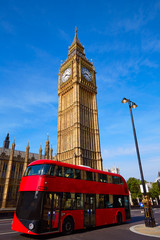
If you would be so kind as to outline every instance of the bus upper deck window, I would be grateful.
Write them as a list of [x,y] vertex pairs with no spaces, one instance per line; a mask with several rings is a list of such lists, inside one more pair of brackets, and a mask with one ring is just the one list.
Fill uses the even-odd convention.
[[116,184],[123,184],[123,182],[121,178],[117,176],[113,176],[113,183]]
[[77,169],[75,169],[75,179],[81,179],[81,170]]
[[56,166],[55,172],[55,176],[63,177],[62,176],[62,167],[60,166]]
[[111,175],[108,175],[108,183],[113,183],[113,180]]
[[47,164],[44,164],[42,168],[41,175],[50,175],[50,171],[51,165]]
[[44,165],[40,164],[38,165],[36,165],[28,166],[25,172],[24,176],[40,175],[41,175],[42,166]]
[[73,178],[74,177],[73,170],[72,168],[68,168],[64,167],[64,177],[71,178]]
[[92,181],[93,179],[92,172],[86,171],[87,179],[87,180]]

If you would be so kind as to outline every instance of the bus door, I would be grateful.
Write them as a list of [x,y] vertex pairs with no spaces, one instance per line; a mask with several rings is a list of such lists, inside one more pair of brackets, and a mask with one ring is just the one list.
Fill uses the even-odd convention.
[[92,227],[96,225],[96,196],[92,194],[84,194],[84,227]]
[[46,192],[44,193],[43,210],[43,214],[42,218],[43,222],[43,230],[44,232],[49,231],[56,231],[60,229],[60,219],[61,199],[61,195],[58,193],[50,193]]

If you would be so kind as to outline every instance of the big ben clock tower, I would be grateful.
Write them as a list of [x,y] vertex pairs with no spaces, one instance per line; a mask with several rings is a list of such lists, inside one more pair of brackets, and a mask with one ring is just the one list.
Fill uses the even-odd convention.
[[79,165],[85,165],[89,166],[93,168],[102,170],[102,161],[100,147],[99,128],[98,124],[97,103],[96,96],[97,92],[96,81],[96,74],[93,65],[86,57],[84,52],[84,48],[81,44],[77,36],[77,30],[75,30],[75,36],[73,42],[69,48],[68,57],[66,61],[62,64],[59,71],[58,92],[59,99],[58,116],[58,124],[57,147],[57,157],[58,161],[62,161],[68,163]]

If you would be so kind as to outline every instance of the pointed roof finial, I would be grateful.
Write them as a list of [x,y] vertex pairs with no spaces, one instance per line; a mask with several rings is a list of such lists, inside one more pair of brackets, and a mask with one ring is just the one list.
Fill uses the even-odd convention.
[[29,140],[26,148],[26,151],[29,151],[30,147],[29,146]]
[[84,48],[81,44],[78,38],[77,33],[77,27],[75,27],[75,35],[72,43],[69,48],[69,52],[68,55],[69,57],[72,53],[76,52],[74,53],[77,53],[77,51],[81,53],[85,56],[84,49]]
[[77,33],[77,27],[75,27],[75,34],[74,39],[71,45],[71,46],[77,43],[81,46],[82,46],[78,38]]
[[75,27],[75,34],[77,34],[77,27]]

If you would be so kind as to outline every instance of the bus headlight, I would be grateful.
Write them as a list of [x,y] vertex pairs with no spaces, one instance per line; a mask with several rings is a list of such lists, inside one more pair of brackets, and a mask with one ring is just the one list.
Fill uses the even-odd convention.
[[32,230],[33,230],[34,226],[34,224],[32,223],[29,224],[29,229]]

